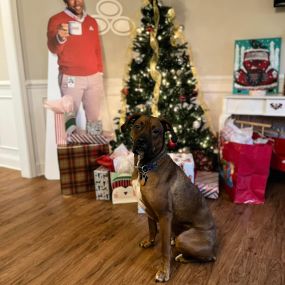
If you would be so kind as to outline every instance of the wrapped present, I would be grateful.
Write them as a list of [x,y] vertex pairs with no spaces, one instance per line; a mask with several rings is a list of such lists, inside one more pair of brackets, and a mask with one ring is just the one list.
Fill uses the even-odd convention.
[[93,135],[102,135],[103,131],[102,121],[99,120],[95,122],[89,121],[87,121],[86,126],[86,130],[88,134]]
[[111,200],[111,189],[110,178],[110,174],[108,169],[102,166],[101,166],[94,170],[94,172],[95,192],[97,201],[98,200]]
[[176,164],[182,168],[187,176],[191,179],[192,183],[194,183],[194,162],[193,157],[191,153],[170,153],[169,155]]
[[74,105],[73,104],[73,100],[71,97],[67,96],[63,96],[63,97],[57,100],[53,100],[45,101],[44,103],[44,107],[53,111],[55,115],[55,124],[56,140],[56,144],[59,145],[67,145],[67,139],[68,135],[72,133],[76,128],[76,116],[73,109]]
[[134,190],[131,184],[131,174],[127,173],[123,173],[111,172],[111,176],[112,194],[112,200],[113,204],[131,203],[138,202],[138,199]]
[[197,172],[195,179],[195,183],[198,188],[202,193],[204,197],[212,199],[217,199],[219,194],[219,174],[218,172],[198,171]]
[[108,143],[104,136],[100,135],[93,135],[86,133],[82,131],[81,133],[73,133],[68,136],[68,144],[106,144]]
[[99,166],[96,160],[96,158],[105,154],[109,153],[109,146],[106,144],[101,145],[95,144],[89,145],[63,146],[59,146],[57,149],[58,153],[58,157],[60,176],[61,192],[66,195],[71,194],[94,191],[94,176],[93,171]]
[[59,145],[64,146],[62,145],[67,145],[67,134],[65,128],[65,121],[64,114],[62,113],[55,113],[55,130],[56,144]]
[[196,170],[205,171],[214,171],[216,168],[216,162],[217,158],[215,157],[210,157],[206,155],[203,151],[198,150],[194,150],[192,151],[195,163],[195,166]]

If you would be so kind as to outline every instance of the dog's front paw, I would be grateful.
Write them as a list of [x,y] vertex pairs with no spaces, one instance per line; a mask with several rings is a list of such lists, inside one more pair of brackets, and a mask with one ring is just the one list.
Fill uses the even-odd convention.
[[141,242],[140,241],[139,246],[143,248],[147,248],[151,247],[155,245],[155,241],[153,240],[145,240]]
[[165,282],[169,280],[169,271],[160,270],[156,273],[155,280],[157,282]]

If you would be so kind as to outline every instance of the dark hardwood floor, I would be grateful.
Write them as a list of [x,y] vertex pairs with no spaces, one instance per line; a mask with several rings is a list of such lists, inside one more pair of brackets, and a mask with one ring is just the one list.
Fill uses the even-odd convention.
[[[159,262],[159,245],[151,249],[142,249],[137,245],[147,234],[147,223],[145,215],[138,215],[136,204],[114,205],[110,202],[96,201],[94,193],[90,193],[67,197],[60,194],[60,186],[58,181],[48,181],[42,177],[31,179],[22,179],[18,171],[0,168],[0,285],[17,284],[70,284],[155,284],[154,278]],[[168,283],[178,285],[191,284],[195,285],[204,284],[214,285],[245,284],[270,285],[285,284],[285,175],[280,173],[271,176],[264,205],[234,205],[222,191],[220,199],[209,202],[217,225],[219,243],[217,261],[213,263],[173,264],[171,279]]]

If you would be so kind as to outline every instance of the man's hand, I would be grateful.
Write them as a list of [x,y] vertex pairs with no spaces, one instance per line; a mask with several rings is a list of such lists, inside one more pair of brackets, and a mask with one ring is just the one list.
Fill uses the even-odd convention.
[[66,41],[67,37],[69,37],[68,26],[68,24],[67,23],[63,23],[59,25],[58,28],[58,32],[57,34],[60,41]]

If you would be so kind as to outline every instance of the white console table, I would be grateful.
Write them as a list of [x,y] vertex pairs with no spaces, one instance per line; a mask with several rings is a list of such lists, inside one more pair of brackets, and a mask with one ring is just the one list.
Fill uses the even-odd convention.
[[264,96],[244,95],[233,95],[223,98],[223,112],[220,117],[219,122],[219,129],[221,130],[223,126],[226,119],[230,116],[235,114],[238,115],[266,116],[281,117],[285,117],[285,96],[280,95],[278,96],[274,96],[268,95]]

